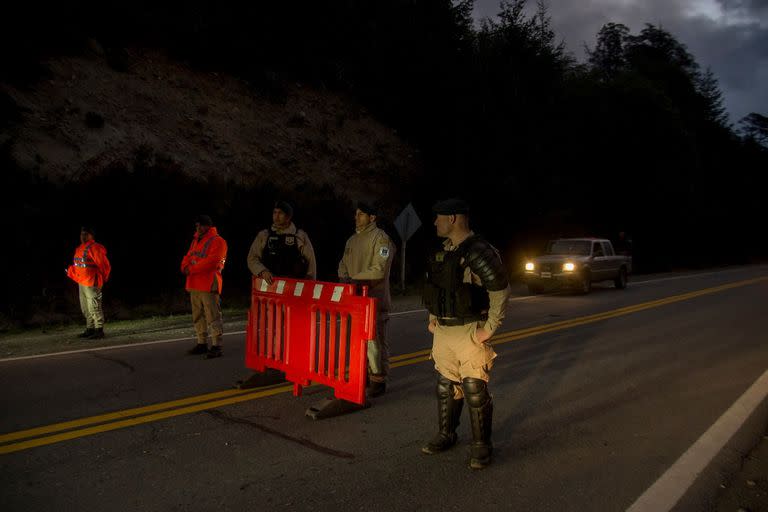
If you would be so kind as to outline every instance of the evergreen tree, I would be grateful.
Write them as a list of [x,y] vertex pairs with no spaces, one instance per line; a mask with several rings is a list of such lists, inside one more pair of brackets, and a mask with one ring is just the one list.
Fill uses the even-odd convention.
[[753,141],[767,149],[768,149],[768,117],[754,112],[741,119],[739,123],[741,125],[740,130],[745,139]]
[[700,75],[697,81],[697,90],[703,100],[703,115],[705,120],[721,126],[728,126],[728,116],[725,108],[723,104],[723,95],[718,83],[717,79],[711,69],[708,67],[703,74]]
[[626,60],[624,52],[624,47],[629,35],[629,28],[623,24],[617,23],[608,23],[601,28],[597,36],[597,43],[594,50],[586,49],[589,63],[592,68],[601,76],[605,79],[610,80],[615,78],[619,72],[623,71],[626,65]]

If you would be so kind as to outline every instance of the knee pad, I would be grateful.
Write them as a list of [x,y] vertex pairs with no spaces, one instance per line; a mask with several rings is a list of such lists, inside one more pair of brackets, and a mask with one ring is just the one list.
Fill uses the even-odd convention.
[[482,407],[491,400],[490,396],[487,389],[487,384],[483,379],[469,378],[464,378],[462,382],[463,391],[468,405],[473,408],[478,408]]

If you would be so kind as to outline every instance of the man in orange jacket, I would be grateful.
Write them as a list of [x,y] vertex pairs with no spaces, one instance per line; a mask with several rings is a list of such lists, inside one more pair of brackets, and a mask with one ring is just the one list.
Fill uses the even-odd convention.
[[[220,299],[222,280],[221,272],[226,261],[227,247],[226,241],[219,235],[210,217],[206,215],[200,215],[196,220],[196,232],[189,250],[181,262],[181,270],[186,276],[186,289],[190,294],[192,310],[192,317],[197,337],[197,345],[187,352],[192,355],[205,353],[208,360],[222,355],[221,347],[222,343],[223,327]],[[209,328],[213,343],[208,347]]]
[[102,289],[109,277],[111,270],[111,266],[106,254],[106,250],[104,246],[96,242],[94,238],[94,230],[89,227],[82,227],[80,234],[81,244],[75,251],[73,264],[69,266],[66,272],[68,277],[78,283],[81,310],[86,320],[86,330],[77,337],[82,338],[99,339],[104,337],[103,327],[104,323],[104,316],[102,306]]

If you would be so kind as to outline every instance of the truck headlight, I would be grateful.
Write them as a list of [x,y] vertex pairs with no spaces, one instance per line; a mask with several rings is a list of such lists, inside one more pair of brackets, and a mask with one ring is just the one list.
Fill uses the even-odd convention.
[[533,271],[535,267],[533,262],[527,262],[525,265],[525,270],[528,271]]
[[574,271],[575,267],[574,263],[568,262],[563,264],[563,270],[569,272],[570,272]]

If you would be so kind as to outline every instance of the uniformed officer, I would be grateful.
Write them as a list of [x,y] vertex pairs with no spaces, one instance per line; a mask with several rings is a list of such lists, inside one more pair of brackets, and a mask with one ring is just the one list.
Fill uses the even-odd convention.
[[[297,228],[292,221],[294,211],[292,206],[286,201],[279,200],[274,203],[272,214],[272,226],[259,232],[251,245],[247,259],[248,268],[254,276],[263,278],[270,285],[275,277],[316,280],[316,262],[314,250],[308,235],[302,230]],[[273,373],[254,372],[249,378],[238,380],[235,386],[241,389],[247,389],[274,383],[273,379],[279,378]]]
[[487,387],[489,375],[496,353],[487,342],[502,322],[510,289],[499,253],[491,244],[469,229],[469,205],[461,199],[450,199],[436,203],[433,208],[437,235],[445,239],[441,247],[430,255],[427,278],[423,294],[424,303],[429,312],[428,330],[433,334],[432,356],[438,375],[436,390],[438,402],[439,433],[421,449],[424,454],[435,454],[451,448],[457,441],[456,429],[459,423],[464,400],[468,405],[473,437],[470,453],[470,468],[475,469],[485,468],[491,461],[492,447],[491,440],[493,403]]
[[307,234],[302,230],[297,228],[292,221],[293,209],[291,205],[284,201],[277,201],[274,205],[272,216],[272,224],[270,228],[260,231],[251,245],[247,259],[248,267],[254,276],[262,277],[271,285],[273,277],[283,277],[316,280],[316,261],[313,247]]
[[389,370],[389,348],[386,336],[386,330],[391,302],[389,283],[390,270],[394,254],[394,245],[386,232],[377,226],[376,221],[378,212],[370,203],[359,202],[355,214],[355,224],[356,232],[347,240],[342,258],[338,267],[338,275],[341,281],[369,286],[369,296],[378,298],[377,327],[376,340],[368,344],[368,361],[369,365],[368,394],[373,397],[382,395],[386,390],[386,382]]

